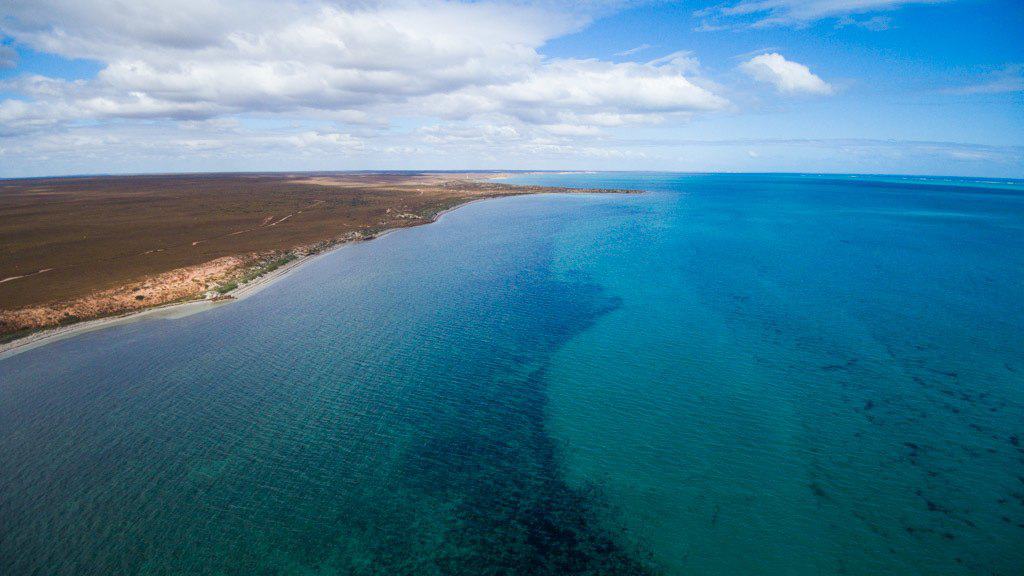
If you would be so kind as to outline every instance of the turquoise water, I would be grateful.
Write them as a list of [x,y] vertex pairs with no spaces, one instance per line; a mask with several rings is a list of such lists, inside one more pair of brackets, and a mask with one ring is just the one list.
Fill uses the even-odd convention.
[[90,333],[0,360],[0,574],[1020,574],[1024,572],[1024,189],[1022,182],[785,175],[622,174],[518,176],[520,182],[643,188],[643,196],[561,195],[499,199],[465,206],[439,221],[325,255],[249,299],[182,319],[145,321]]

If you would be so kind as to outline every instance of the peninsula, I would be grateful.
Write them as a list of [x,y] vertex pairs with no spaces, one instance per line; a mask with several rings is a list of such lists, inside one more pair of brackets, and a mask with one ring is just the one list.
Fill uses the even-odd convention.
[[387,230],[431,222],[443,211],[474,200],[501,196],[559,192],[625,192],[507,185],[491,181],[501,173],[346,172],[342,173],[267,173],[101,176],[0,180],[0,345],[47,328],[71,325],[84,320],[120,315],[180,301],[229,299],[237,289],[268,273],[343,243],[371,239]]

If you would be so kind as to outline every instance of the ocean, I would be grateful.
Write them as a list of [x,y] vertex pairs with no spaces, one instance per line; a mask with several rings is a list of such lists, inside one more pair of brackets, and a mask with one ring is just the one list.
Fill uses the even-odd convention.
[[0,573],[11,576],[77,574],[382,574],[1019,575],[1024,566],[1024,181],[887,176],[597,173],[518,175],[510,183],[645,189],[638,195],[545,195],[495,199],[463,206],[432,223],[340,249],[312,261],[248,299],[183,318],[145,320],[76,336],[0,360]]

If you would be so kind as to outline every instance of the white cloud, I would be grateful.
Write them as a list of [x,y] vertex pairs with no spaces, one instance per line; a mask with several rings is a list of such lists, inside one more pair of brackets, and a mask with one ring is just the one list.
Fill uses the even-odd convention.
[[1024,91],[1024,64],[1010,64],[988,75],[978,83],[947,89],[947,93],[964,95],[977,94],[990,94],[1019,92]]
[[519,81],[493,87],[492,96],[503,101],[517,116],[524,118],[569,110],[595,113],[621,111],[636,113],[712,111],[723,108],[727,103],[724,99],[697,85],[682,73],[692,65],[688,59],[684,69],[674,60],[667,63],[613,63],[596,60],[563,59],[547,62]]
[[187,0],[173,4],[148,0],[123,5],[100,1],[14,0],[0,26],[0,32],[33,49],[74,58],[94,58],[105,65],[94,79],[70,81],[34,76],[8,81],[1,86],[27,98],[0,102],[4,133],[48,128],[75,122],[154,118],[199,120],[237,115],[294,116],[347,123],[382,124],[391,118],[414,116],[457,118],[504,116],[528,124],[563,126],[555,130],[591,133],[613,116],[618,124],[655,121],[667,114],[683,115],[723,109],[728,103],[695,78],[700,69],[694,56],[682,51],[646,64],[573,59],[546,60],[537,52],[546,41],[578,29],[588,21],[586,13],[556,5],[438,0],[334,3],[327,0],[272,2],[265,0]]
[[593,136],[601,133],[601,129],[595,126],[564,123],[562,124],[552,124],[542,126],[544,130],[554,135],[571,136]]
[[579,18],[529,8],[483,3],[467,4],[451,2],[384,4],[360,3],[348,9],[328,3],[241,3],[234,0],[189,1],[184,3],[142,2],[123,5],[106,2],[33,2],[16,1],[0,24],[1,32],[35,49],[74,58],[93,58],[106,64],[96,79],[87,83],[53,83],[51,94],[32,94],[52,106],[78,108],[84,118],[117,116],[164,115],[172,117],[239,112],[279,112],[306,108],[316,110],[354,110],[400,102],[408,98],[521,77],[541,62],[536,49],[548,39],[575,29]]
[[740,70],[758,81],[773,84],[779,93],[794,94],[801,93],[826,95],[834,92],[833,87],[811,72],[807,66],[799,63],[787,60],[781,55],[777,53],[768,53],[759,55],[740,65]]
[[0,45],[0,69],[17,67],[18,62],[18,53],[14,48],[4,45]]
[[[695,16],[702,19],[700,30],[717,30],[735,27],[803,26],[816,21],[829,18],[839,18],[852,15],[894,10],[906,5],[915,4],[934,4],[947,2],[952,0],[743,0],[734,4],[723,4],[709,7],[695,12]],[[888,22],[866,20],[865,28],[882,30],[888,27]]]
[[688,117],[693,114],[724,110],[730,103],[716,93],[709,82],[699,77],[699,62],[688,52],[678,52],[646,63],[615,63],[593,59],[556,59],[543,61],[521,77],[502,83],[474,86],[425,98],[417,107],[432,110],[443,117],[463,119],[483,115],[503,115],[527,124],[548,126],[561,133],[594,134],[596,128],[661,122],[667,117]]
[[700,63],[692,51],[686,50],[680,50],[655,59],[647,62],[647,66],[661,66],[668,65],[673,69],[681,73],[698,74],[700,71]]
[[1024,173],[1024,147],[899,140],[742,138],[707,140],[666,137],[636,138],[611,134],[579,136],[552,134],[543,126],[446,122],[407,131],[329,130],[287,125],[239,125],[223,120],[175,122],[124,122],[109,126],[91,124],[60,132],[42,131],[0,139],[0,176],[103,172],[137,173],[141,171],[230,171],[382,169],[566,169],[596,170],[614,168],[687,171],[756,171],[902,173],[927,173],[1023,177]]
[[619,52],[614,55],[618,56],[630,56],[653,47],[649,44],[645,43],[635,47]]
[[847,15],[837,20],[836,24],[836,28],[841,28],[849,26],[854,26],[866,29],[872,31],[881,31],[890,29],[892,25],[892,18],[889,16],[875,16],[868,18],[860,19]]
[[614,63],[600,60],[558,59],[544,61],[522,76],[507,82],[468,87],[447,93],[441,93],[411,101],[412,108],[432,111],[436,116],[452,120],[481,119],[518,122],[526,126],[541,126],[550,134],[588,136],[601,133],[603,129],[633,124],[656,124],[670,117],[684,120],[696,113],[707,113],[727,109],[729,102],[706,87],[695,77],[696,61],[691,57],[674,56],[647,63]]

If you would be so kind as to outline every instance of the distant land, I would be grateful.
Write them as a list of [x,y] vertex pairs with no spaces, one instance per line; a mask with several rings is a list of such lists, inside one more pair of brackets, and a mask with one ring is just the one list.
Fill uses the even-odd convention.
[[94,176],[0,180],[0,344],[42,329],[174,303],[202,299],[229,298],[234,289],[282,266],[340,244],[372,238],[384,231],[430,222],[445,210],[473,200],[500,196],[585,190],[510,185],[487,181],[503,174],[478,172],[388,172],[331,173],[320,172]]

